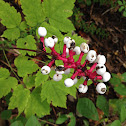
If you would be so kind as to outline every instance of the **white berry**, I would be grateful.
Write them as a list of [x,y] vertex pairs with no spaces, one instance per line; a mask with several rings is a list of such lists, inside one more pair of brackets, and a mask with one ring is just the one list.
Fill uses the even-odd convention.
[[96,59],[96,62],[99,64],[105,64],[106,63],[106,59],[104,55],[101,55],[99,54]]
[[77,54],[75,55],[80,55],[81,51],[79,46],[77,46],[72,50]]
[[88,86],[86,85],[80,84],[79,87],[78,91],[81,93],[86,93],[88,89]]
[[67,78],[64,82],[64,83],[66,87],[70,87],[74,85],[74,81],[70,78]]
[[104,94],[106,91],[106,85],[103,83],[98,83],[96,87],[97,92],[101,94]]
[[103,79],[102,78],[103,82],[106,82],[110,80],[111,76],[109,72],[106,72],[102,75]]
[[62,75],[60,74],[54,74],[53,79],[55,81],[60,81],[62,79]]
[[54,42],[53,38],[49,37],[45,39],[45,46],[48,47],[52,48],[54,46]]
[[57,43],[58,42],[58,38],[54,35],[52,37],[54,41],[54,43]]
[[65,70],[64,73],[65,74],[69,74],[70,72],[70,68],[69,68]]
[[71,39],[67,42],[66,46],[67,48],[73,50],[75,47],[75,40],[73,38],[71,41]]
[[89,48],[88,44],[84,43],[83,42],[80,46],[80,50],[85,53],[88,53],[89,49]]
[[49,66],[43,66],[41,69],[41,73],[45,75],[50,73],[51,70]]
[[77,79],[76,77],[73,81],[74,81],[74,84],[76,84],[78,80]]
[[97,64],[96,69],[96,73],[100,75],[102,75],[106,72],[106,68],[105,65],[101,64]]
[[90,50],[87,54],[86,59],[90,62],[88,63],[93,63],[96,59],[96,52],[94,50]]
[[57,74],[64,74],[64,71],[65,69],[63,65],[58,65],[60,66],[57,66],[55,70]]
[[68,44],[67,43],[71,38],[67,36],[64,38],[64,44]]
[[40,27],[39,26],[38,31],[39,36],[43,37],[46,36],[47,32],[46,28],[44,27]]

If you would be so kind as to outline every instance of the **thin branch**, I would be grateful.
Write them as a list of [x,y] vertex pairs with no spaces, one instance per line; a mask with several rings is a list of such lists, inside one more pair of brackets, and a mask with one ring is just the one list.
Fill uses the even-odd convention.
[[43,55],[47,54],[45,55],[50,55],[50,53],[46,53],[45,51],[40,51],[29,49],[20,48],[14,47],[6,47],[0,46],[1,48],[6,49],[17,49],[21,50],[30,51],[34,52],[43,53]]
[[[10,67],[7,63],[1,60],[0,61],[1,62],[7,66]],[[18,71],[12,68],[16,73]]]
[[5,52],[3,48],[3,53],[6,60],[11,70],[18,80],[21,82],[20,78],[19,78],[15,72],[14,73],[13,69],[10,64]]
[[59,126],[55,124],[45,120],[39,119],[39,121],[42,121],[53,126]]

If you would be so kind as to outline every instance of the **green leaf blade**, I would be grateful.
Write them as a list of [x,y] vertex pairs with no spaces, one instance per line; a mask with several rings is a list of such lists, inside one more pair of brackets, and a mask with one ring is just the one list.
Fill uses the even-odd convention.
[[32,73],[37,71],[39,69],[38,65],[33,62],[35,61],[28,60],[28,57],[24,56],[20,56],[22,55],[18,56],[15,60],[14,63],[18,70],[18,75],[21,77],[23,77],[27,75],[28,74],[32,74]]
[[21,6],[23,10],[23,14],[24,13],[26,17],[25,18],[28,25],[32,27],[36,26],[42,23],[43,21],[44,19],[45,21],[45,16],[43,14],[42,9],[41,0],[35,0],[37,1],[31,0],[26,0],[28,1],[24,0],[21,0]]
[[11,98],[10,97],[9,109],[10,109],[18,108],[19,114],[18,112],[19,116],[23,111],[27,105],[28,99],[29,99],[30,91],[27,89],[23,88],[23,86],[22,85],[18,85],[16,89],[15,89]]
[[1,78],[3,79],[0,79],[0,98],[2,98],[2,97],[7,95],[11,90],[12,89],[14,89],[18,83],[17,79],[13,77],[10,77],[6,79]]
[[26,123],[26,125],[24,126],[41,126],[41,125],[35,116],[31,116]]
[[96,103],[97,107],[101,109],[105,114],[107,117],[109,113],[109,105],[105,97],[100,95],[97,97],[97,102]]
[[77,105],[77,109],[79,113],[88,118],[94,120],[98,120],[99,119],[97,110],[94,105],[92,101],[87,98],[80,98],[78,101]]
[[19,38],[20,36],[20,32],[19,28],[10,28],[6,30],[5,30],[2,36],[3,37],[7,38],[9,40],[15,40]]
[[17,10],[13,7],[8,4],[10,3],[7,3],[2,0],[0,2],[0,18],[2,19],[1,23],[2,21],[2,24],[8,28],[15,28],[15,27],[20,25],[21,20],[21,16],[20,13],[17,13]]
[[[46,99],[47,99],[47,101],[50,105],[51,101],[53,105],[57,107],[57,106],[60,107],[66,108],[66,103],[67,97],[66,99],[67,91],[66,93],[63,89],[64,84],[63,86],[62,83],[53,81],[49,81],[45,82],[42,86],[41,97],[42,101]],[[47,93],[48,91],[48,95]]]
[[39,117],[43,117],[41,116],[46,115],[50,114],[50,106],[45,99],[42,103],[41,100],[40,94],[41,92],[41,88],[39,87],[37,88],[35,88],[31,94],[29,98],[27,106],[25,110],[26,117],[28,118],[33,115],[35,114]]

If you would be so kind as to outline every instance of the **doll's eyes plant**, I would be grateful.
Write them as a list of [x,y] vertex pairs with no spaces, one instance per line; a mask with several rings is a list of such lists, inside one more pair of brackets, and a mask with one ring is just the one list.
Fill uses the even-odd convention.
[[[62,60],[63,64],[63,65],[56,66],[55,71],[56,72],[53,77],[54,82],[55,81],[59,81],[63,78],[62,74],[64,74],[66,70],[68,75],[70,73],[70,69],[73,68],[74,70],[74,71],[71,77],[64,80],[64,85],[67,87],[71,87],[77,83],[77,77],[79,80],[82,76],[84,79],[84,80],[83,84],[80,84],[78,91],[81,93],[86,93],[88,89],[87,83],[90,78],[94,84],[97,85],[96,88],[97,92],[101,94],[104,94],[106,91],[106,85],[103,83],[99,83],[96,81],[101,80],[104,82],[106,82],[110,80],[111,76],[109,72],[106,72],[106,68],[105,65],[106,59],[104,55],[97,55],[95,51],[96,50],[89,50],[89,48],[88,44],[84,43],[81,44],[79,48],[79,46],[75,46],[76,43],[74,39],[71,39],[71,37],[65,37],[63,41],[64,41],[63,52],[64,53],[60,54],[55,50],[55,46],[58,41],[58,38],[55,36],[49,37],[44,39],[47,33],[46,29],[43,27],[39,27],[38,30],[38,34],[40,35],[40,39],[43,45],[43,50],[46,52],[45,46],[49,48],[50,48],[52,56],[53,57],[51,62],[46,66],[43,66],[41,69],[41,73],[45,75],[50,73],[51,69],[51,67],[55,65],[55,60]],[[81,61],[83,57],[87,52],[86,61],[82,64],[81,65]],[[79,59],[75,62],[73,56],[75,55],[79,55]],[[92,64],[90,63],[94,63],[90,68],[89,70],[87,69],[87,65]],[[66,51],[67,49],[68,51],[68,52]],[[68,53],[69,51],[69,55]]]

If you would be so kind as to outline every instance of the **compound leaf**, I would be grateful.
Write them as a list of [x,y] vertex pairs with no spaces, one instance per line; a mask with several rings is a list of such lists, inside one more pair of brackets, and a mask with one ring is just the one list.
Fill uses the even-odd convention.
[[46,81],[48,81],[46,80],[50,77],[47,75],[43,75],[41,72],[41,70],[39,70],[36,75],[35,82],[35,87],[37,87],[44,83]]
[[46,81],[42,86],[41,97],[42,101],[46,99],[47,99],[47,101],[50,105],[51,101],[53,105],[57,107],[57,106],[60,107],[66,108],[66,104],[67,96],[66,98],[67,92],[64,91],[64,83],[63,85],[60,81],[58,82],[51,80],[50,81]]
[[[14,89],[18,83],[17,79],[13,77],[9,77],[10,74],[8,70],[4,68],[0,68],[0,98],[2,98],[2,97],[7,95],[11,90],[12,89]],[[3,77],[2,75],[3,73]]]
[[0,18],[2,19],[1,23],[8,28],[15,28],[15,27],[20,25],[21,20],[21,16],[19,12],[17,14],[17,11],[14,7],[9,5],[9,3],[7,3],[2,0],[0,0]]
[[[33,36],[31,35],[29,35],[24,38],[22,38],[18,39],[17,43],[17,47],[20,48],[28,49],[35,50],[37,49],[35,42],[36,44],[36,42]],[[34,55],[32,56],[36,55],[36,52],[28,51],[23,50],[19,50],[19,51],[22,55],[26,55],[27,52],[30,56]]]
[[3,37],[7,38],[9,40],[14,40],[19,38],[20,36],[20,32],[19,28],[10,28],[6,30],[5,30],[2,36]]
[[29,90],[24,88],[22,85],[18,85],[16,89],[15,88],[12,96],[10,99],[9,108],[10,109],[18,108],[19,114],[20,115],[23,111],[27,105],[30,94],[30,91]]
[[45,2],[44,0],[42,4],[44,15],[49,19],[49,23],[59,29],[60,31],[67,32],[74,30],[74,27],[70,20],[68,19],[67,18],[71,16],[73,12],[72,13],[72,8],[73,10],[75,0],[69,0],[71,1],[65,0],[52,0],[54,1],[50,0],[45,0]]
[[39,69],[38,65],[33,62],[35,61],[28,60],[28,57],[24,56],[20,56],[22,55],[18,56],[15,60],[14,63],[18,70],[18,75],[21,77],[26,76],[28,74],[32,74],[32,73],[37,71]]
[[41,100],[40,94],[41,92],[41,88],[39,87],[37,88],[35,88],[31,94],[29,98],[28,103],[26,107],[25,112],[27,118],[35,114],[40,117],[43,117],[41,116],[46,115],[50,113],[50,106],[45,99],[42,103]]
[[45,18],[45,16],[43,14],[42,9],[41,0],[26,0],[28,1],[24,0],[21,0],[21,6],[23,10],[24,15],[25,13],[25,18],[28,25],[32,27],[36,26],[42,23]]
[[99,119],[97,110],[93,103],[90,99],[86,98],[80,98],[78,101],[77,105],[77,109],[80,114],[90,119],[94,120],[98,120]]

